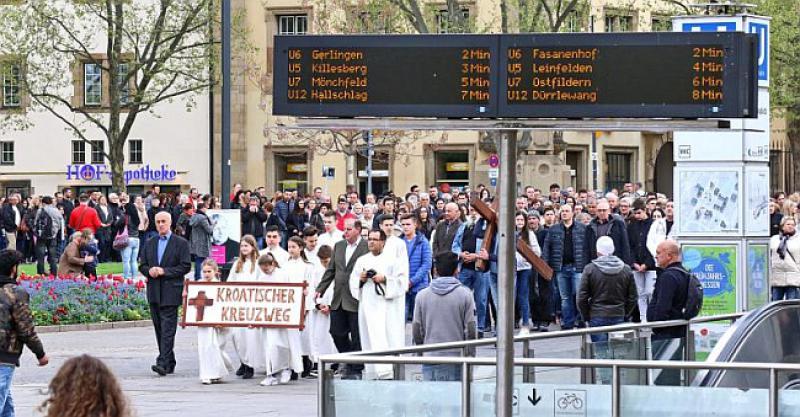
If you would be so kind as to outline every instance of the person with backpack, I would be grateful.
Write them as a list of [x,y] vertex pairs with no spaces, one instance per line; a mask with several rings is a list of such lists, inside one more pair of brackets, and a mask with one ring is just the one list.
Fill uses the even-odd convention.
[[[685,269],[681,263],[681,253],[678,244],[671,240],[665,240],[658,245],[656,252],[656,262],[663,270],[656,282],[652,298],[647,310],[647,322],[690,319],[696,316],[702,306],[702,287],[699,288],[699,297],[697,293],[698,279]],[[653,328],[653,340],[680,338],[685,337],[685,326]],[[691,286],[690,281],[695,281]],[[690,288],[692,292],[690,297]]]
[[57,275],[57,266],[59,259],[57,253],[60,232],[63,228],[64,220],[60,211],[56,208],[52,197],[48,196],[44,196],[41,201],[42,203],[40,209],[36,212],[32,231],[36,239],[36,247],[37,269],[37,274],[45,274],[45,257],[47,257],[50,275]]

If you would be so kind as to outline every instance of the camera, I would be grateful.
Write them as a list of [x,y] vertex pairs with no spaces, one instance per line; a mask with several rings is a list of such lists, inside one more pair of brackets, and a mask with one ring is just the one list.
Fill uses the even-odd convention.
[[373,279],[377,274],[377,273],[374,269],[370,269],[366,271],[366,275],[368,279]]

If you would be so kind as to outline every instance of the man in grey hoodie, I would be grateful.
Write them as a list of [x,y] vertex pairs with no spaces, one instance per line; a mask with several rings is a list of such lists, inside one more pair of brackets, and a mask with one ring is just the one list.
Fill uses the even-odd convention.
[[[613,325],[623,323],[631,314],[637,302],[637,291],[631,268],[619,258],[613,255],[615,249],[613,241],[609,236],[603,236],[598,239],[596,245],[598,257],[586,266],[583,272],[577,299],[579,312],[590,327],[597,327]],[[603,342],[608,339],[607,334],[590,335],[594,343]]]
[[[439,276],[433,280],[430,286],[424,289],[417,295],[412,325],[413,331],[413,341],[415,345],[435,343],[461,341],[475,339],[477,334],[476,325],[475,305],[472,294],[468,288],[462,286],[458,278],[458,256],[452,252],[443,252],[436,257],[436,263]],[[461,379],[461,365],[423,365],[423,376],[425,380],[434,381],[457,381]],[[429,356],[459,356],[459,350],[430,352]]]

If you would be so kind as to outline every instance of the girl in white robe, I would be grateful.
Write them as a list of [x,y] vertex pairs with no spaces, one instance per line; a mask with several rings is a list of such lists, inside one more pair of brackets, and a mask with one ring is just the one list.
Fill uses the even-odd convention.
[[[307,328],[310,332],[311,340],[311,359],[316,362],[321,355],[332,354],[339,353],[330,334],[330,305],[332,302],[334,290],[334,285],[331,285],[322,296],[314,301],[314,307],[310,311]],[[328,265],[332,257],[332,249],[327,246],[323,246],[317,253],[319,261],[315,266],[315,270],[313,279],[309,292],[313,294],[313,289],[317,288]]]
[[[314,264],[307,259],[305,252],[306,245],[303,239],[294,235],[289,240],[287,246],[289,258],[282,267],[292,283],[306,283],[305,296],[305,309],[304,316],[308,317],[309,312],[314,306],[313,296],[314,290],[309,288],[314,278]],[[299,348],[302,359],[303,369],[301,375],[302,378],[306,378],[311,377],[312,363],[309,357],[311,353],[311,342],[310,331],[306,328],[303,330],[289,329],[290,342],[295,343],[299,342]],[[295,349],[294,345],[291,349]]]
[[[290,336],[291,329],[279,328],[265,328],[261,330],[262,344],[264,348],[264,358],[267,376],[259,384],[263,386],[268,386],[288,383],[291,379],[293,371],[298,373],[302,372],[303,366],[300,349],[299,333],[294,329],[294,336]],[[285,270],[281,269],[271,252],[259,257],[258,264],[264,282],[282,283],[291,282]]]
[[[264,355],[262,330],[253,328],[236,328],[232,330],[234,348],[242,364],[235,374],[245,379],[249,379],[253,377],[256,368],[264,368]],[[257,267],[258,253],[256,239],[250,235],[244,235],[241,240],[239,257],[232,267],[226,282],[253,282],[262,281],[261,272]]]
[[[230,359],[225,351],[226,340],[229,333],[229,329],[221,327],[198,327],[197,331],[199,370],[201,382],[206,385],[214,383],[218,383],[234,369]],[[218,265],[213,259],[207,258],[202,265],[202,280],[208,282],[218,282]]]

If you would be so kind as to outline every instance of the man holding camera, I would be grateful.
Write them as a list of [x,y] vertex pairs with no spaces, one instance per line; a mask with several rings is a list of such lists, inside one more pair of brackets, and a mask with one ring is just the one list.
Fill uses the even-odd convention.
[[[392,258],[393,254],[383,253],[386,240],[386,233],[381,229],[370,231],[368,235],[368,246],[370,253],[358,258],[351,273],[349,283],[351,295],[359,301],[358,322],[362,350],[383,350],[403,347],[405,343],[405,296],[409,281],[406,268],[401,267]],[[366,379],[392,379],[393,367],[389,363],[379,365],[366,365]]]

